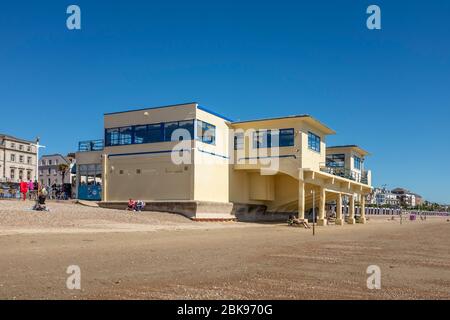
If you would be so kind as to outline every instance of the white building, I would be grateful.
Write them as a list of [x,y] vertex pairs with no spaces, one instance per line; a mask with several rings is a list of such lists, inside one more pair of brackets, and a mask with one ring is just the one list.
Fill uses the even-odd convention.
[[21,179],[28,181],[37,179],[36,168],[37,155],[36,148],[33,141],[29,141],[4,134],[0,134],[0,182],[9,182],[18,183]]

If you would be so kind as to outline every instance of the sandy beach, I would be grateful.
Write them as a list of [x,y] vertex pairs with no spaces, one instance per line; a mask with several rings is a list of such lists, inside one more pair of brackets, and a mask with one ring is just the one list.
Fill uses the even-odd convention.
[[[370,217],[366,225],[329,226],[317,228],[317,234],[313,238],[311,230],[289,227],[285,224],[227,223],[198,223],[174,214],[150,212],[135,214],[122,211],[83,206],[67,202],[61,203],[49,202],[50,212],[30,212],[32,202],[1,201],[0,208],[0,299],[450,299],[450,222],[445,218],[430,218],[424,221],[391,220],[387,217]],[[69,290],[66,286],[68,265],[78,265],[81,270],[81,290]],[[378,265],[381,270],[381,290],[369,290],[366,285],[368,265]]]

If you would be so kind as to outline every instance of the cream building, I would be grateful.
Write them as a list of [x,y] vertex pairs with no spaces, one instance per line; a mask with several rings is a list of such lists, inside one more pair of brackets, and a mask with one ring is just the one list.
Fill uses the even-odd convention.
[[27,181],[36,179],[36,164],[37,159],[36,148],[34,142],[29,141],[4,134],[0,134],[0,182],[9,182],[18,183],[22,179]]
[[[317,222],[321,225],[327,224],[325,206],[327,202],[334,201],[338,204],[336,224],[343,224],[342,203],[343,196],[349,198],[349,210],[348,223],[355,223],[355,200],[359,199],[362,209],[365,205],[363,196],[371,192],[370,179],[352,179],[335,173],[326,166],[326,137],[335,132],[309,115],[303,115],[235,122],[206,109],[196,103],[185,104],[105,114],[104,119],[105,138],[103,146],[100,141],[80,143],[80,151],[76,154],[78,188],[84,191],[88,188],[101,193],[102,206],[122,208],[129,198],[147,201],[147,209],[176,212],[198,220],[211,219],[269,220],[283,219],[290,214],[296,214],[302,220],[313,207],[317,209]],[[365,218],[363,213],[358,221],[364,224]]]

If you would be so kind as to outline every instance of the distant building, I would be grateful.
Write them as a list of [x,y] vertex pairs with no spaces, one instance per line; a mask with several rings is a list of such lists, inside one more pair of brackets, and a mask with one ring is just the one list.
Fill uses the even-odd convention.
[[30,141],[4,134],[0,134],[0,182],[12,182],[17,183],[22,179],[28,181],[37,179],[36,168],[36,164],[37,158],[36,147],[32,141]]
[[420,197],[420,202],[422,202],[422,198],[406,189],[402,188],[396,188],[392,190],[392,193],[396,195],[402,206],[410,207],[414,207],[418,205],[416,201],[417,196]]
[[378,206],[383,206],[398,207],[400,204],[400,200],[399,200],[397,195],[388,190],[384,188],[374,188],[371,194],[369,195],[368,200],[370,204]]
[[[45,155],[40,158],[39,175],[39,180],[42,184],[47,186],[51,186],[55,184],[59,186],[63,184],[67,184],[72,183],[72,177],[71,170],[74,164],[74,159],[70,157],[66,157],[60,154],[55,154],[51,155]],[[64,181],[63,178],[63,174],[60,170],[60,165],[63,164],[68,165],[64,175]]]

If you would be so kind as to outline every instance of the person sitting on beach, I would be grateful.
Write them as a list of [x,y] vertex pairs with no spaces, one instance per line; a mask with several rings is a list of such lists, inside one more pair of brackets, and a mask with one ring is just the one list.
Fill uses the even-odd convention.
[[130,198],[127,205],[127,209],[125,210],[130,211],[134,211],[135,209],[135,203],[136,205],[135,201]]
[[145,205],[145,202],[141,201],[142,200],[138,200],[135,202],[135,206],[134,211],[140,212],[144,209]]
[[33,208],[33,210],[40,211],[48,211],[48,210],[45,203],[48,193],[45,187],[43,187],[38,193],[38,197],[36,201],[36,203]]

